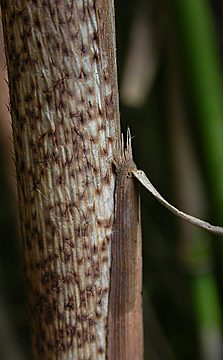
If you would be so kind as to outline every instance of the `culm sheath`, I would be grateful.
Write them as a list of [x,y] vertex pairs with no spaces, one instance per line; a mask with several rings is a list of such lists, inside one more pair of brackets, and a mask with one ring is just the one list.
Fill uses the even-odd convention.
[[126,160],[117,165],[117,174],[115,200],[115,219],[112,242],[112,253],[111,276],[109,304],[108,349],[108,359],[143,359],[142,328],[142,313],[141,298],[142,276],[141,234],[140,219],[139,188],[136,180],[133,176],[129,176],[130,161]]

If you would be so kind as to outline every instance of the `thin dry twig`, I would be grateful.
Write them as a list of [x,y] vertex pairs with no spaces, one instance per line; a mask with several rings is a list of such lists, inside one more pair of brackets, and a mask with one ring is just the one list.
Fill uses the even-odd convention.
[[133,169],[131,172],[140,182],[162,205],[177,216],[196,226],[204,229],[217,235],[223,235],[223,228],[219,226],[216,226],[212,225],[205,221],[188,214],[185,213],[172,205],[164,199],[152,184],[146,175],[142,170]]

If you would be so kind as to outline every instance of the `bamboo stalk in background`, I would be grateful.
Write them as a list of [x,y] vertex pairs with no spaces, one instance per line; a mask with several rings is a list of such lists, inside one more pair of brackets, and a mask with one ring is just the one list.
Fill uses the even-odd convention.
[[[200,352],[202,360],[209,360],[213,359],[218,360],[222,359],[221,322],[221,310],[220,303],[213,265],[210,237],[208,233],[202,232],[198,229],[188,226],[189,225],[181,221],[180,228],[179,255],[183,267],[189,275],[189,290],[191,291],[199,338]],[[168,80],[167,97],[169,101],[170,125],[171,143],[172,143],[177,192],[179,200],[186,211],[190,211],[199,216],[205,218],[205,211],[207,206],[201,176],[196,158],[187,123],[187,115],[184,98],[185,98],[182,86],[182,77],[176,40],[172,28],[168,43]]]
[[[6,56],[9,76],[10,101],[16,161],[20,215],[29,298],[32,335],[32,350],[34,359],[105,359],[107,330],[108,300],[110,285],[111,241],[114,216],[114,196],[115,176],[112,164],[115,153],[120,150],[118,140],[120,136],[115,51],[115,38],[113,1],[104,0],[92,1],[52,1],[11,0],[1,2]],[[135,341],[134,332],[125,345]],[[134,313],[131,319],[134,325]],[[115,282],[111,286],[118,286]]]
[[[208,179],[208,183],[213,204],[214,214],[217,222],[221,224],[223,212],[223,127],[222,70],[221,72],[220,60],[215,41],[214,25],[210,6],[208,0],[184,0],[181,2],[173,0],[173,4],[172,13],[175,17],[175,22],[177,23],[179,46],[182,52],[190,93],[190,98],[197,115],[195,119],[200,136],[205,169]],[[221,268],[223,263],[221,254]],[[222,241],[220,245],[222,253]]]

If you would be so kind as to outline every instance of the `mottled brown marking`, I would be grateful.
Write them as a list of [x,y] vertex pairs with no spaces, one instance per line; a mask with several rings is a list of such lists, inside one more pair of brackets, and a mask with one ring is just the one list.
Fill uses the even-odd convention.
[[115,175],[111,165],[119,136],[119,122],[114,35],[113,2],[105,0],[90,1],[50,0],[2,0],[1,5],[5,45],[9,78],[10,100],[9,110],[12,116],[17,174],[18,192],[26,274],[29,296],[32,348],[32,359],[105,359],[107,324],[110,253],[110,244],[104,239],[109,239],[112,231],[114,203],[114,185]]

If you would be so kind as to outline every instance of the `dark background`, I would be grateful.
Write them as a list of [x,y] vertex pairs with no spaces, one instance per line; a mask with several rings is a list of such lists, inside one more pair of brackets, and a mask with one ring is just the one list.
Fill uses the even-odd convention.
[[[223,61],[223,0],[118,0],[116,4],[116,27],[121,119],[123,133],[129,125],[133,138],[134,155],[137,166],[145,171],[154,185],[169,201],[184,211],[223,226],[223,81],[222,73]],[[158,360],[180,359],[219,360],[223,358],[222,343],[223,276],[223,239],[209,234],[177,219],[141,188],[143,235],[145,359]],[[29,359],[29,337],[25,299],[22,258],[20,254],[15,175],[9,114],[6,107],[8,103],[7,84],[3,80],[6,76],[3,54],[1,54],[0,139],[0,359]]]

